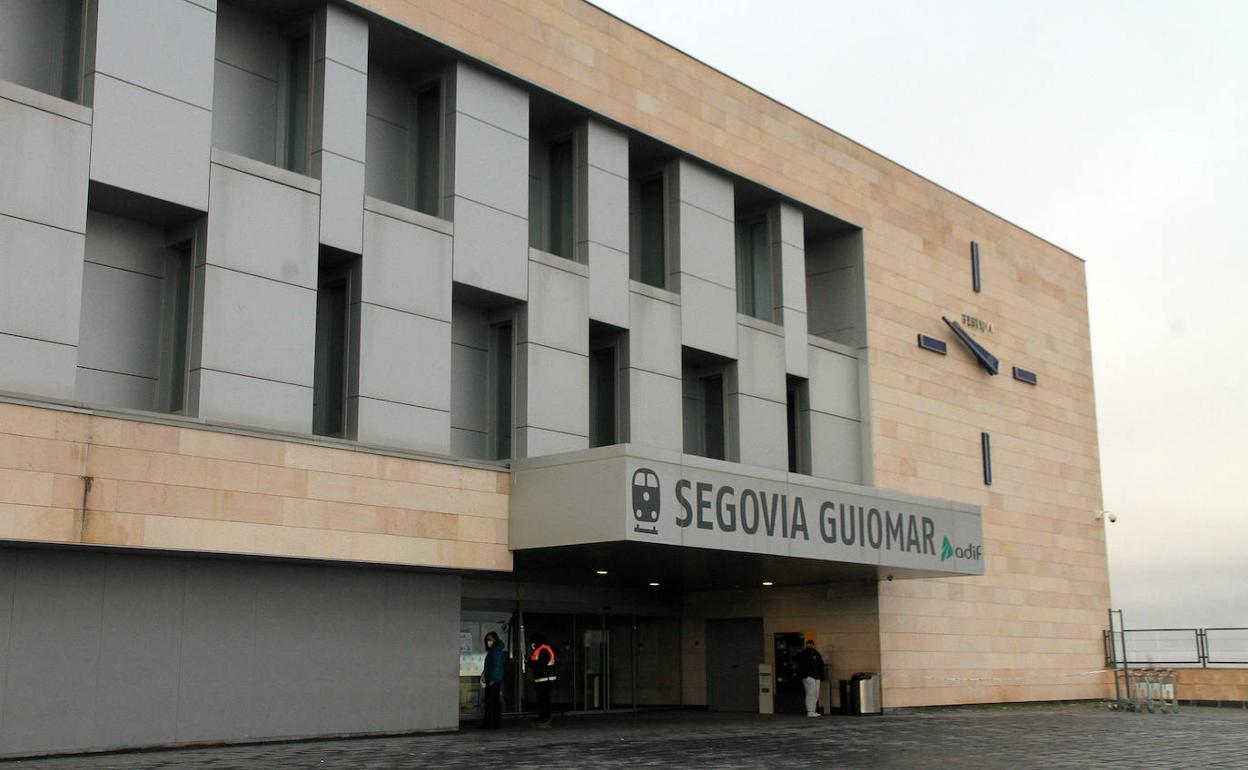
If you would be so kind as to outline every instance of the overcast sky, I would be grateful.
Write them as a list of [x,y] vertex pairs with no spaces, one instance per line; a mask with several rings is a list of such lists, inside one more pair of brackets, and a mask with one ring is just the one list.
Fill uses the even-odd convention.
[[1038,2],[947,0],[595,0],[605,10],[1087,260],[1104,503],[1119,519],[1108,527],[1113,602],[1125,610],[1127,626],[1248,626],[1248,351],[1248,2],[1206,0]]

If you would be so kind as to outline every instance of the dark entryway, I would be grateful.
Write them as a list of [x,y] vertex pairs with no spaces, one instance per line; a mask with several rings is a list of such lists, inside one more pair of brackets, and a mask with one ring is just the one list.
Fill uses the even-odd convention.
[[763,623],[761,618],[706,620],[707,702],[709,710],[720,711],[756,712],[758,708],[758,692],[757,687],[758,665],[764,662]]

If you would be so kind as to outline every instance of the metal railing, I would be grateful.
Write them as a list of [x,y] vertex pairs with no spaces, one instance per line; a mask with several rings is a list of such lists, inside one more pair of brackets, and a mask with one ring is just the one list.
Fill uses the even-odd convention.
[[1125,666],[1171,667],[1248,666],[1248,627],[1168,628],[1125,629],[1121,627],[1121,615],[1117,626],[1103,632],[1107,667],[1113,668]]

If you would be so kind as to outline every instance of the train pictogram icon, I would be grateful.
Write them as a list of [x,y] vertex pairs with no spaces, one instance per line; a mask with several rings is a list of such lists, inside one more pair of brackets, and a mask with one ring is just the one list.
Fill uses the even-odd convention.
[[632,496],[633,514],[636,521],[634,531],[639,533],[658,535],[657,524],[660,511],[660,485],[657,473],[647,468],[639,468],[634,473],[632,479]]

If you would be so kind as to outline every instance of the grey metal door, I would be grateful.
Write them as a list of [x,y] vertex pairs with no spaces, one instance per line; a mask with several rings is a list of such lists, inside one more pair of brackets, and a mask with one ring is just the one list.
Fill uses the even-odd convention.
[[764,662],[763,623],[761,618],[706,620],[707,697],[708,709],[715,711],[733,711],[756,712],[758,707],[757,684],[758,665]]

